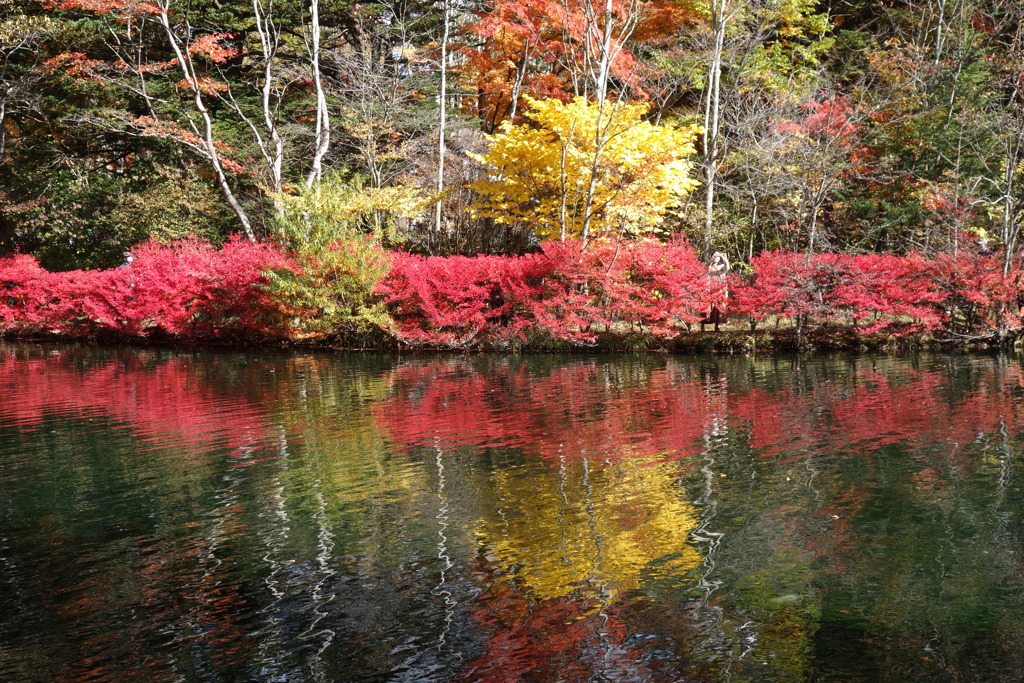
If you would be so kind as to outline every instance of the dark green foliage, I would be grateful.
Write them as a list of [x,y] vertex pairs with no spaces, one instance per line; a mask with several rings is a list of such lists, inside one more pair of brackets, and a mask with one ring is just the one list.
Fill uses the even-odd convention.
[[111,172],[105,165],[94,169],[64,169],[47,175],[43,198],[34,202],[26,202],[22,210],[13,209],[6,213],[0,242],[5,250],[36,254],[47,269],[62,270],[114,267],[123,261],[123,253],[151,238],[170,241],[192,235],[219,242],[236,229],[232,217],[209,182],[188,173],[143,162],[124,168],[125,160],[119,159]]

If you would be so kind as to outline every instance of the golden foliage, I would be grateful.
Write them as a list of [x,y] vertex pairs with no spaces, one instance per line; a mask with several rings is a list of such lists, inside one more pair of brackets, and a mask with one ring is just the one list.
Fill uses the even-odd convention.
[[492,176],[471,185],[482,197],[472,208],[473,215],[500,223],[524,222],[532,227],[541,238],[579,237],[589,217],[590,238],[602,235],[637,235],[652,231],[662,223],[667,212],[699,184],[690,175],[695,140],[700,131],[697,126],[654,125],[643,119],[650,108],[645,103],[621,104],[591,102],[578,97],[567,104],[555,99],[537,100],[526,98],[529,106],[525,116],[535,125],[515,125],[505,121],[496,135],[488,136],[489,152],[471,156],[489,167]]

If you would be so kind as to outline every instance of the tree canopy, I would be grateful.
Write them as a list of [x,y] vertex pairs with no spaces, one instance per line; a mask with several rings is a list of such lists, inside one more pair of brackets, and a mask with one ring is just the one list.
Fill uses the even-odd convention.
[[698,130],[695,126],[653,125],[643,118],[650,109],[646,103],[612,106],[577,97],[567,104],[555,98],[540,101],[527,97],[526,123],[516,125],[506,120],[496,135],[487,137],[489,148],[485,154],[474,156],[486,166],[489,176],[471,185],[482,197],[473,210],[475,215],[501,223],[522,223],[530,226],[541,239],[581,237],[588,228],[591,236],[633,236],[660,228],[666,213],[699,184],[690,175]]
[[[737,0],[586,0],[483,3],[451,0],[364,4],[337,0],[263,0],[227,4],[200,0],[0,0],[0,254],[33,253],[48,267],[62,269],[116,266],[124,251],[151,238],[169,241],[195,235],[218,241],[238,232],[256,241],[277,240],[289,197],[360,193],[415,192],[430,199],[419,215],[375,207],[374,225],[393,225],[389,239],[417,253],[522,254],[546,239],[685,235],[705,252],[721,250],[745,259],[768,249],[851,252],[954,251],[980,236],[1013,255],[1024,218],[1024,8],[1007,0],[949,0],[886,4],[808,0],[748,4]],[[321,194],[302,194],[329,176]]]

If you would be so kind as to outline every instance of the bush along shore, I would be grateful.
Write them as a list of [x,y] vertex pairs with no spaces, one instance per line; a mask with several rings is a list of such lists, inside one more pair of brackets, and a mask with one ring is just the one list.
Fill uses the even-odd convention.
[[585,248],[577,241],[547,241],[538,252],[520,256],[426,257],[384,250],[369,238],[344,240],[318,252],[293,253],[272,245],[234,239],[217,248],[198,239],[139,245],[123,267],[50,273],[28,254],[0,259],[0,336],[7,338],[198,344],[259,344],[391,349],[484,350],[654,349],[699,352],[742,352],[797,349],[866,349],[938,346],[977,347],[1015,345],[1022,337],[1022,268],[1002,255],[969,249],[929,255],[762,253],[728,275],[712,276],[686,241],[593,242]]

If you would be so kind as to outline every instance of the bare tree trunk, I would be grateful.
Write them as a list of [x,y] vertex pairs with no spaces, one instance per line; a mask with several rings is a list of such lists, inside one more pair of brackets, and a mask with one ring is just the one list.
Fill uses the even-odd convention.
[[[592,205],[597,173],[603,146],[603,136],[602,126],[604,119],[611,61],[611,47],[613,23],[613,7],[612,0],[605,0],[602,41],[598,49],[598,67],[594,85],[595,99],[600,107],[594,133],[594,155],[592,161],[581,233],[582,248],[585,249],[590,238],[590,226],[592,218]],[[585,9],[589,26],[585,34],[589,43],[592,28],[596,29],[599,23],[591,1],[587,1]],[[614,119],[614,109],[609,118]]]
[[1004,248],[1003,275],[1007,276],[1011,270],[1020,230],[1020,219],[1021,205],[1024,201],[1019,197],[1020,189],[1017,182],[1017,178],[1024,155],[1024,119],[1015,122],[1017,129],[1011,132],[1007,145],[1002,196],[1003,209],[1001,224],[1001,236]]
[[[253,8],[264,61],[264,82],[262,90],[262,111],[264,123],[273,144],[273,150],[270,154],[263,146],[262,140],[258,140],[270,167],[273,193],[278,196],[282,190],[282,170],[284,151],[284,144],[277,127],[271,104],[271,96],[273,85],[272,63],[278,51],[280,34],[273,22],[273,0],[271,0],[268,9],[264,12],[260,0],[253,0]],[[275,197],[274,202],[276,210],[280,213],[282,207],[279,199]]]
[[[199,136],[202,141],[202,146],[212,167],[223,197],[238,219],[247,237],[255,242],[256,238],[250,219],[230,187],[213,138],[212,119],[202,97],[202,92],[188,48],[183,51],[169,20],[169,0],[160,0],[161,11],[159,18],[185,79],[191,90],[196,110],[202,121],[203,129]],[[188,32],[191,28],[186,26]]]
[[818,207],[816,203],[811,209],[811,218],[809,226],[809,233],[807,253],[808,258],[814,253],[815,241],[816,239],[817,227]]
[[938,13],[936,31],[934,57],[933,66],[938,67],[941,61],[944,45],[944,34],[945,20],[946,0],[938,0],[937,5],[937,9]]
[[595,90],[595,96],[598,102],[603,102],[607,99],[608,83],[610,76],[613,21],[613,0],[605,0],[603,38],[601,47],[597,80]]
[[560,224],[561,232],[560,237],[561,241],[565,241],[568,236],[568,224],[567,203],[568,193],[566,167],[568,151],[569,147],[572,143],[575,132],[576,121],[574,119],[571,124],[568,138],[561,141],[560,174]]
[[523,82],[524,82],[528,64],[533,54],[539,43],[539,39],[531,45],[528,45],[517,66],[516,78],[513,85],[511,96],[511,104],[509,117],[509,121],[513,123],[518,109],[518,100],[521,94]]
[[322,177],[322,161],[329,148],[330,142],[330,127],[329,110],[323,85],[320,67],[320,46],[321,30],[319,12],[319,0],[310,0],[310,34],[307,46],[310,56],[311,71],[316,91],[316,109],[317,107],[315,138],[315,150],[309,174],[306,181],[307,188],[311,186]]
[[754,240],[757,228],[758,212],[759,203],[758,199],[755,195],[752,199],[752,207],[751,224],[748,250],[748,261],[752,260],[754,248]]
[[441,230],[443,202],[440,196],[444,188],[444,169],[446,148],[445,133],[446,126],[447,84],[447,55],[450,27],[450,8],[448,0],[443,0],[443,33],[441,43],[440,66],[439,121],[438,165],[437,176],[437,187],[438,199],[435,209],[435,232],[440,235]]
[[618,108],[627,94],[629,83],[636,71],[630,73],[613,103],[607,98],[612,64],[639,22],[640,15],[639,3],[631,1],[626,9],[627,15],[621,23],[617,45],[613,43],[615,19],[613,0],[606,0],[603,12],[603,22],[599,21],[592,3],[588,0],[585,9],[588,25],[587,36],[591,35],[591,30],[603,24],[602,40],[597,49],[597,71],[594,84],[595,98],[599,106],[599,110],[594,133],[594,149],[584,208],[584,218],[581,233],[582,249],[586,247],[591,238],[590,228],[594,214],[593,201],[602,154],[609,139],[608,132],[614,124]]
[[[230,86],[227,91],[226,101],[233,109],[235,113],[249,128],[266,164],[270,179],[270,191],[276,214],[280,217],[283,213],[283,205],[280,198],[283,188],[283,169],[284,143],[278,128],[272,104],[272,95],[274,86],[273,65],[280,43],[280,32],[274,23],[273,10],[273,0],[268,0],[265,6],[263,0],[251,0],[262,52],[264,81],[261,91],[261,112],[263,132],[245,112],[243,108],[236,100]],[[269,144],[265,137],[269,136]]]
[[713,45],[708,76],[708,92],[705,104],[703,142],[705,157],[705,192],[704,256],[708,257],[711,253],[711,238],[713,230],[713,215],[717,174],[718,140],[720,112],[720,79],[724,46],[727,0],[712,0],[712,17]]

